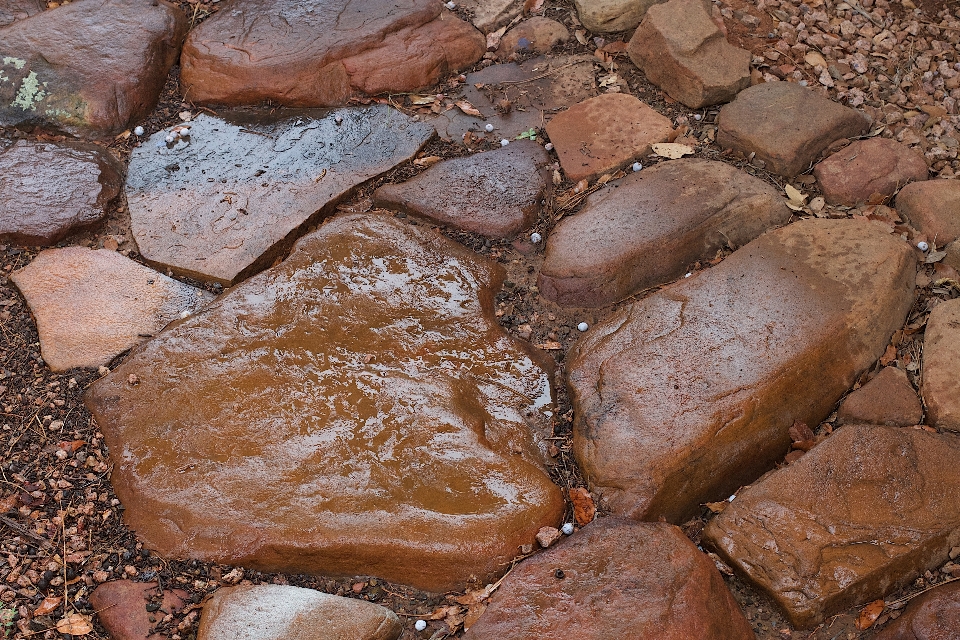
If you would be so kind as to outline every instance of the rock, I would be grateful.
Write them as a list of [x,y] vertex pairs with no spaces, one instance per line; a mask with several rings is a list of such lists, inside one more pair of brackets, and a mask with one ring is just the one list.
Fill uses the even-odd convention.
[[554,46],[564,43],[569,39],[569,32],[563,24],[549,18],[534,16],[522,22],[505,33],[497,50],[498,57],[505,58],[516,51],[532,52],[542,54],[549,53]]
[[18,20],[24,19],[41,12],[43,9],[40,5],[39,0],[0,0],[0,27],[7,26]]
[[919,424],[923,417],[923,410],[919,398],[907,378],[906,373],[894,367],[885,367],[868,383],[845,398],[838,409],[838,424],[853,424],[862,423],[905,427]]
[[943,260],[944,264],[960,272],[960,241],[955,240],[944,248],[946,255]]
[[402,632],[402,625],[396,614],[382,606],[362,600],[332,595],[309,589],[285,585],[261,584],[221,588],[205,603],[197,636],[199,640],[396,640]]
[[588,197],[587,203],[577,215],[564,218],[547,239],[545,258],[537,284],[543,296],[562,305],[593,307],[606,305],[681,276],[694,262],[713,258],[720,247],[745,245],[770,227],[787,223],[792,215],[777,190],[760,180],[721,162],[697,159],[682,159],[662,163],[638,173],[633,173]]
[[630,30],[637,27],[650,7],[665,0],[574,0],[579,19],[588,30],[595,33],[607,33]]
[[849,425],[843,427],[796,462],[773,473],[742,492],[705,528],[704,539],[732,566],[775,600],[796,627],[810,628],[836,612],[880,598],[911,582],[919,573],[939,567],[947,558],[949,549],[960,541],[960,473],[956,464],[960,443],[956,436],[885,426]]
[[[541,526],[557,526],[566,507],[559,489],[544,472],[539,430],[549,424],[542,411],[551,404],[549,360],[504,332],[495,321],[491,302],[505,275],[499,267],[428,228],[406,224],[388,215],[337,216],[297,243],[286,261],[226,292],[205,311],[171,328],[130,355],[115,371],[91,386],[85,399],[113,451],[124,451],[111,477],[129,525],[148,546],[169,557],[187,557],[272,571],[334,575],[373,575],[432,591],[459,590],[472,575],[482,580],[503,572],[521,544],[530,544]],[[128,385],[129,375],[137,376],[139,386]]]
[[456,4],[472,13],[471,23],[478,29],[486,33],[494,31],[501,27],[506,26],[522,13],[524,3],[519,0],[459,0]]
[[541,548],[547,548],[554,544],[561,539],[562,535],[558,528],[546,526],[548,527],[543,527],[536,533],[536,539]]
[[182,313],[194,313],[214,296],[151,270],[113,251],[87,249],[80,246],[44,250],[28,265],[13,273],[11,278],[23,295],[36,320],[43,359],[53,371],[64,371],[76,367],[96,367],[107,364],[118,355],[158,333],[170,322],[180,317]]
[[485,614],[463,635],[464,640],[576,639],[595,640],[618,638],[641,640],[753,640],[754,634],[713,563],[676,527],[663,523],[634,523],[606,518],[588,526],[550,550],[518,563],[491,599]]
[[739,93],[736,99],[722,108],[718,117],[717,141],[722,147],[732,149],[745,155],[756,153],[755,158],[763,162],[767,170],[785,176],[792,177],[807,169],[829,145],[840,139],[862,135],[868,131],[871,121],[865,114],[833,102],[809,89],[791,82],[770,82],[753,86]]
[[960,583],[952,583],[936,587],[911,601],[901,616],[875,636],[876,640],[955,640],[960,629]]
[[510,238],[537,220],[543,198],[550,182],[544,168],[550,161],[549,156],[537,142],[517,141],[504,148],[441,162],[405,183],[384,185],[375,192],[373,199],[374,206],[391,208],[426,217],[457,228],[493,237]]
[[614,171],[639,157],[650,153],[652,144],[666,141],[672,132],[671,122],[638,99],[628,94],[610,93],[586,100],[557,115],[547,123],[546,130],[558,154],[562,168],[570,180],[594,179],[605,173]]
[[894,331],[901,327],[914,300],[915,257],[910,245],[892,237],[878,222],[810,219],[764,234],[717,265],[617,311],[590,329],[566,357],[575,412],[574,452],[593,491],[602,494],[612,513],[647,520],[685,521],[703,502],[722,500],[775,465],[790,448],[789,428],[796,420],[815,425],[825,419],[859,375],[882,354]]
[[151,618],[159,619],[146,609],[148,602],[155,601],[163,612],[159,617],[169,613],[179,612],[184,606],[189,594],[182,590],[162,590],[162,597],[157,597],[157,582],[141,583],[124,580],[116,580],[99,585],[90,596],[90,602],[101,624],[114,640],[148,640],[157,624]]
[[928,423],[933,426],[954,431],[960,431],[960,300],[955,299],[943,302],[935,307],[930,313],[927,323],[924,341],[923,365],[921,391],[928,414]]
[[864,140],[858,140],[817,164],[813,172],[820,185],[825,199],[828,203],[852,206],[866,202],[877,196],[890,197],[909,182],[926,180],[928,172],[926,161],[920,153],[903,144],[887,139],[877,137]]
[[44,124],[84,137],[110,137],[142,119],[155,107],[169,70],[176,60],[187,29],[186,19],[179,10],[163,2],[152,0],[106,0],[94,2],[71,2],[0,29],[0,126]]
[[269,100],[288,106],[308,107],[345,105],[351,97],[388,92],[406,92],[430,86],[453,71],[474,64],[485,52],[485,40],[478,31],[449,12],[437,0],[337,0],[321,3],[304,3],[297,0],[233,0],[228,11],[219,11],[192,30],[184,45],[181,60],[184,91],[193,101],[233,105],[254,104]]
[[305,227],[331,212],[337,202],[350,195],[357,186],[412,158],[434,133],[429,125],[416,122],[388,106],[376,105],[364,108],[345,109],[334,112],[310,112],[270,118],[265,114],[236,114],[225,119],[202,114],[191,122],[188,139],[164,145],[168,131],[159,131],[131,154],[126,190],[133,234],[143,258],[152,264],[192,278],[232,284],[269,265],[284,253]]
[[121,166],[108,151],[95,145],[69,142],[56,143],[42,142],[28,142],[22,140],[5,149],[0,144],[0,240],[21,245],[52,245],[76,229],[98,223],[105,215],[107,206],[119,193],[122,185]]
[[713,19],[710,5],[704,0],[670,0],[665,3],[652,6],[631,39],[628,50],[629,57],[644,73],[649,81],[663,89],[674,99],[693,109],[730,101],[741,91],[750,85],[750,52],[727,43],[725,34]]
[[960,238],[960,181],[950,180],[930,180],[908,184],[896,195],[896,211],[906,217],[912,225],[926,234],[928,238],[935,239],[938,248]]

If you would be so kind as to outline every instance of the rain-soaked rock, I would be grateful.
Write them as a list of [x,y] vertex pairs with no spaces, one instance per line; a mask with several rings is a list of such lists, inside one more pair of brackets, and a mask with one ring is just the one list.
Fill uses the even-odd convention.
[[455,3],[472,14],[471,23],[483,32],[488,33],[509,24],[522,13],[524,2],[520,0],[460,0]]
[[666,141],[673,130],[670,120],[658,113],[634,96],[622,93],[607,93],[582,102],[555,116],[546,126],[546,130],[557,151],[561,166],[569,179],[573,181],[596,178],[605,173],[612,172],[635,159],[650,153],[652,144]]
[[665,0],[573,0],[580,20],[586,28],[595,33],[606,33],[622,31],[633,29],[639,24],[650,7]]
[[491,598],[486,611],[464,636],[464,640],[525,640],[532,637],[544,640],[600,640],[618,638],[636,640],[753,640],[753,632],[712,561],[695,547],[679,528],[665,523],[638,523],[609,518],[596,521],[547,552],[541,553],[518,564]]
[[897,194],[895,203],[897,212],[906,217],[914,226],[922,231],[940,247],[960,238],[960,181],[936,179],[908,184]]
[[704,529],[705,540],[734,568],[767,593],[781,606],[793,624],[803,629],[816,625],[831,614],[881,597],[905,585],[925,571],[935,570],[947,560],[949,550],[960,543],[960,467],[955,463],[960,453],[960,440],[954,435],[932,433],[919,429],[882,426],[852,425],[844,426],[796,462],[773,473],[743,492]]
[[922,381],[921,387],[923,399],[928,411],[928,423],[936,427],[953,431],[960,431],[960,298],[938,304],[930,313],[927,323],[924,341]]
[[41,12],[43,9],[40,5],[39,0],[0,0],[0,27],[7,26],[18,20],[24,19]]
[[471,575],[487,580],[504,569],[523,544],[532,544],[539,527],[558,524],[565,508],[561,493],[545,473],[538,434],[551,398],[546,358],[504,333],[493,317],[493,296],[504,276],[502,269],[424,226],[406,224],[389,215],[337,216],[297,243],[287,260],[226,292],[203,312],[176,325],[131,354],[124,363],[89,389],[86,401],[117,457],[112,479],[128,523],[148,547],[170,557],[187,557],[272,571],[342,575],[370,574],[434,591],[462,588]]
[[711,16],[711,5],[705,0],[671,0],[651,7],[630,41],[628,52],[631,59],[644,73],[649,81],[660,87],[676,100],[693,109],[728,101],[750,85],[750,52],[728,43],[724,32]]
[[764,163],[767,170],[785,176],[795,176],[808,168],[829,145],[840,139],[861,135],[869,131],[870,119],[865,114],[827,99],[812,90],[791,82],[770,82],[756,85],[740,92],[735,100],[722,108],[718,117],[717,141],[722,147],[732,149],[746,155],[755,152],[755,158]]
[[876,222],[810,219],[764,234],[712,267],[619,310],[587,331],[567,358],[575,410],[574,451],[591,488],[603,495],[612,512],[635,518],[683,522],[701,503],[725,498],[775,465],[790,448],[789,428],[796,420],[815,425],[823,421],[860,373],[877,360],[914,302],[915,257],[911,248]]
[[106,137],[117,133],[147,115],[155,106],[169,70],[176,60],[187,29],[186,19],[178,9],[160,0],[104,0],[66,3],[0,29],[0,126],[41,123],[84,137]]
[[42,357],[52,371],[63,371],[76,367],[96,367],[107,364],[118,355],[158,333],[173,320],[196,311],[214,296],[156,272],[113,251],[80,247],[43,250],[29,265],[13,273],[11,278],[23,295],[37,323]]
[[517,141],[504,148],[441,162],[407,182],[382,186],[374,193],[373,202],[375,206],[397,209],[429,218],[468,231],[494,237],[509,238],[536,221],[546,189],[550,183],[543,168],[550,162],[548,154],[537,142]]
[[742,246],[773,226],[785,224],[792,215],[777,190],[760,180],[725,163],[698,159],[683,159],[662,163],[638,173],[633,173],[588,197],[587,204],[574,216],[564,218],[554,229],[547,240],[545,260],[537,283],[543,296],[565,306],[602,306],[679,277],[696,261],[713,258],[719,248]]
[[157,604],[164,614],[181,612],[190,595],[181,589],[165,590],[157,598],[158,582],[143,583],[126,580],[116,580],[99,585],[89,597],[91,605],[97,612],[98,621],[109,633],[112,640],[149,640],[156,626],[156,615],[148,610],[147,606],[151,601]]
[[345,109],[330,113],[305,111],[272,118],[264,114],[239,113],[224,119],[203,114],[196,118],[184,138],[164,144],[168,131],[159,131],[131,154],[126,190],[133,234],[143,258],[151,263],[190,277],[230,285],[270,264],[289,247],[301,229],[327,213],[360,184],[383,173],[414,156],[433,133],[432,128],[382,104],[364,108]]
[[192,30],[184,45],[181,61],[184,92],[194,101],[234,105],[255,104],[268,100],[295,107],[338,106],[359,95],[411,91],[432,85],[451,72],[473,64],[483,55],[486,43],[481,33],[445,9],[439,0],[336,0],[304,3],[299,0],[233,0],[227,10],[221,10]]
[[109,152],[96,145],[70,142],[30,142],[21,140],[5,149],[0,143],[0,239],[22,245],[50,245],[58,241],[75,229],[97,223],[104,217],[107,204],[118,195],[122,186],[121,167]]
[[402,632],[401,622],[395,613],[377,604],[353,598],[347,598],[298,587],[285,585],[262,584],[220,588],[204,605],[196,640],[396,640]]
[[910,601],[902,615],[875,636],[876,640],[956,640],[960,635],[960,583],[956,582],[939,586]]
[[569,32],[563,24],[554,20],[539,16],[534,16],[518,24],[504,35],[496,52],[500,57],[505,58],[514,52],[533,52],[542,54],[547,53],[555,46],[566,42],[569,38]]
[[895,367],[885,367],[871,380],[861,388],[853,392],[843,400],[838,410],[838,423],[843,424],[852,424],[863,423],[906,427],[919,424],[923,416],[923,409],[919,398],[907,378],[906,373]]
[[925,158],[917,151],[893,140],[876,137],[856,141],[817,164],[813,172],[821,187],[824,198],[828,203],[852,206],[880,197],[890,197],[908,183],[928,179],[928,168]]

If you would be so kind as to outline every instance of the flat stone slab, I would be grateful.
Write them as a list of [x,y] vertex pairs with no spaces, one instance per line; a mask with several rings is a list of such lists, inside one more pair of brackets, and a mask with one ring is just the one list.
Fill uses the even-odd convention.
[[868,201],[877,196],[889,197],[909,183],[926,180],[928,176],[928,168],[924,156],[907,146],[893,140],[876,137],[870,139],[854,141],[848,146],[825,159],[816,165],[813,172],[819,183],[826,201],[833,204],[853,206]]
[[382,606],[366,601],[332,595],[309,589],[285,585],[262,584],[220,588],[205,602],[197,635],[198,640],[356,640],[396,640],[402,632],[402,625],[396,614]]
[[960,238],[960,181],[936,179],[908,184],[898,193],[895,202],[896,210],[917,228],[922,231],[940,247]]
[[921,387],[923,399],[928,411],[928,421],[932,426],[953,431],[960,431],[960,300],[955,299],[943,302],[935,307],[931,312],[927,322],[924,341],[922,383]]
[[105,149],[92,144],[70,143],[30,142],[21,140],[5,149],[0,144],[0,240],[21,245],[52,245],[76,229],[95,224],[105,216],[107,206],[120,192],[123,180],[121,164]]
[[955,582],[937,587],[910,601],[903,613],[899,618],[892,622],[875,636],[876,640],[949,640],[956,637],[960,624],[960,583]]
[[895,367],[883,367],[878,374],[865,385],[845,398],[838,409],[838,423],[843,424],[874,424],[905,427],[919,424],[923,417],[923,410],[919,397],[908,380],[905,372]]
[[575,407],[574,451],[592,490],[600,492],[613,513],[638,519],[683,522],[703,503],[723,499],[774,466],[790,448],[789,428],[796,420],[815,425],[825,419],[859,375],[882,354],[894,331],[901,327],[914,300],[915,258],[911,245],[892,237],[882,225],[867,221],[809,219],[764,234],[714,267],[624,307],[592,327],[568,354],[567,369]]
[[870,120],[865,114],[834,102],[796,83],[784,82],[773,82],[755,85],[740,92],[735,100],[722,108],[718,117],[717,143],[746,155],[756,153],[755,157],[765,163],[765,168],[771,172],[790,177],[800,174],[832,143],[841,139],[862,135],[869,130]]
[[186,19],[179,10],[165,3],[152,0],[106,0],[98,2],[72,2],[0,28],[0,126],[39,124],[55,127],[81,137],[100,138],[113,136],[145,117],[155,106],[171,66],[176,62],[187,27]]
[[13,273],[11,278],[24,297],[37,323],[42,357],[52,371],[63,371],[76,367],[96,367],[107,364],[117,356],[158,333],[169,323],[185,314],[194,313],[212,299],[213,295],[158,273],[113,251],[73,247],[44,250],[28,265]]
[[543,296],[565,306],[602,306],[679,277],[697,260],[710,259],[724,246],[741,247],[771,227],[788,223],[791,213],[778,191],[766,183],[725,163],[699,159],[682,159],[662,163],[626,177],[589,196],[586,205],[575,215],[564,218],[548,237],[545,259],[537,283]]
[[960,544],[960,472],[956,464],[960,443],[957,436],[897,427],[850,425],[843,427],[790,466],[779,470],[742,492],[705,528],[704,539],[733,567],[775,600],[796,627],[809,628],[844,609],[880,598],[905,585],[927,570],[935,570],[947,560],[949,549]]
[[132,354],[110,374],[91,386],[85,399],[113,451],[124,451],[111,477],[128,523],[148,547],[166,556],[192,558],[271,571],[333,575],[372,575],[433,591],[460,590],[472,575],[484,581],[504,571],[522,544],[532,543],[540,526],[558,526],[565,507],[560,490],[545,473],[538,429],[548,426],[544,411],[551,403],[549,359],[506,334],[494,320],[492,300],[504,277],[503,269],[423,226],[408,225],[387,214],[335,217],[297,243],[291,255],[279,265],[227,291],[205,311],[174,326]]
[[569,179],[573,181],[596,178],[607,172],[612,172],[640,157],[650,153],[652,144],[667,141],[673,129],[670,120],[631,95],[619,93],[601,95],[577,104],[557,115],[547,123],[546,130],[558,154],[561,166]]
[[474,26],[485,33],[489,33],[509,24],[515,18],[521,14],[523,10],[524,3],[519,0],[462,0],[456,3],[473,14],[471,21]]
[[727,43],[725,31],[714,21],[709,3],[704,0],[670,0],[664,3],[651,6],[630,41],[628,49],[629,58],[644,72],[648,80],[665,91],[674,99],[693,109],[730,101],[741,91],[750,85],[750,52]]
[[319,3],[305,3],[298,0],[234,0],[227,10],[216,13],[191,31],[183,47],[181,60],[184,91],[193,101],[234,105],[257,104],[267,100],[294,107],[343,106],[351,97],[389,92],[407,92],[430,86],[446,75],[476,62],[486,50],[483,34],[448,11],[437,0],[335,0]]
[[166,144],[167,131],[159,131],[131,154],[126,189],[133,234],[143,258],[152,264],[197,279],[232,284],[269,265],[289,248],[301,229],[332,211],[336,203],[351,193],[355,187],[412,158],[433,134],[432,128],[383,105],[326,112],[307,111],[272,119],[266,114],[236,114],[228,120],[202,114],[190,123],[189,137]]
[[541,209],[541,203],[550,182],[544,168],[551,160],[540,144],[530,141],[517,141],[501,149],[441,162],[405,183],[383,185],[373,195],[373,205],[420,215],[457,228],[493,237],[510,238],[535,222]]
[[554,46],[564,43],[569,39],[569,32],[563,24],[554,20],[539,16],[535,16],[521,22],[505,33],[497,50],[497,54],[502,58],[508,57],[513,52],[533,52],[541,54],[549,53]]
[[182,590],[162,590],[162,596],[157,597],[158,582],[145,583],[128,580],[117,580],[101,584],[91,594],[89,599],[92,607],[97,611],[98,620],[114,640],[149,640],[156,625],[157,616],[146,608],[150,602],[156,602],[165,613],[160,614],[180,612],[187,602],[189,594]]
[[40,5],[39,0],[0,0],[0,27],[7,26],[18,20],[24,19],[41,12],[43,9]]
[[464,640],[525,640],[529,638],[597,640],[615,638],[654,639],[752,640],[755,636],[712,561],[687,539],[679,528],[663,523],[633,523],[606,517],[591,524],[553,548],[519,563],[491,598],[487,610],[464,635]]
[[659,0],[574,0],[579,19],[587,29],[594,33],[607,33],[623,31],[636,28],[650,7],[656,4]]

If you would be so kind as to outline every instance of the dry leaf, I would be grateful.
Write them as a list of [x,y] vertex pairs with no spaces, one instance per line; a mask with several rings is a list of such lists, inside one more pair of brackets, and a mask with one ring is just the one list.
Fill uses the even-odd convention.
[[47,615],[55,611],[62,601],[64,597],[60,596],[47,596],[33,612],[33,617]]
[[605,44],[601,49],[603,51],[610,54],[614,55],[621,54],[626,52],[628,47],[628,43],[621,41],[616,41]]
[[611,75],[601,78],[599,84],[600,87],[605,87],[617,84],[619,83],[619,77],[615,74],[611,74]]
[[439,156],[427,156],[422,158],[416,159],[414,161],[414,165],[417,166],[428,167],[441,161],[443,159]]
[[486,39],[487,50],[491,51],[496,50],[499,46],[503,35],[506,31],[506,27],[502,27],[494,32],[488,33]]
[[578,42],[582,45],[587,45],[588,41],[586,37],[586,30],[576,30],[574,34]]
[[468,589],[463,596],[459,596],[454,598],[457,603],[468,606],[477,604],[488,598],[496,588],[494,584],[488,584],[483,589],[471,590]]
[[581,179],[575,186],[573,190],[575,194],[583,193],[585,191],[589,188],[589,182],[585,179]]
[[729,504],[727,501],[723,500],[723,501],[704,503],[711,512],[718,514],[722,512]]
[[475,108],[472,104],[465,100],[460,100],[455,103],[458,108],[465,114],[477,117],[482,117],[481,112]]
[[694,149],[687,145],[676,143],[659,143],[651,145],[654,154],[671,159],[678,159],[686,155],[690,155],[694,153]]
[[590,523],[594,520],[596,513],[596,507],[592,497],[585,488],[579,487],[570,489],[569,494],[570,500],[573,506],[575,519],[578,525],[584,526]]
[[785,203],[787,207],[794,211],[804,211],[804,206],[795,202],[791,200],[787,200]]
[[78,613],[74,613],[58,621],[56,626],[58,633],[76,636],[86,635],[92,631],[93,627],[88,617]]
[[0,513],[4,513],[13,509],[17,507],[19,503],[17,494],[14,493],[7,497],[0,500]]
[[880,616],[885,606],[884,599],[879,599],[866,605],[861,611],[856,621],[856,625],[859,630],[865,630],[871,627]]
[[897,359],[897,350],[895,346],[891,343],[886,349],[884,353],[880,359],[880,364],[883,366],[887,366],[892,362]]
[[469,629],[480,617],[488,607],[483,603],[469,607],[463,621],[463,626],[465,631]]
[[523,13],[528,14],[538,11],[543,8],[544,0],[526,0],[523,9]]
[[804,57],[804,61],[811,66],[815,67],[818,66],[825,68],[828,66],[826,61],[824,57],[819,53],[815,51],[809,51]]
[[58,448],[63,450],[69,454],[73,454],[86,444],[86,442],[82,440],[76,440],[72,441],[62,441],[57,444]]
[[433,620],[441,620],[452,614],[459,613],[461,607],[453,605],[447,605],[436,608],[431,614],[428,619]]
[[807,195],[802,193],[791,185],[789,184],[785,184],[784,189],[789,199],[794,202],[802,205],[806,201]]
[[436,96],[430,96],[410,95],[409,97],[412,105],[424,105],[433,104],[436,100]]
[[946,251],[932,251],[926,255],[925,262],[927,264],[931,264],[936,263],[942,260],[946,257]]
[[545,350],[562,350],[562,343],[555,341],[547,341],[543,343],[536,345],[538,349]]

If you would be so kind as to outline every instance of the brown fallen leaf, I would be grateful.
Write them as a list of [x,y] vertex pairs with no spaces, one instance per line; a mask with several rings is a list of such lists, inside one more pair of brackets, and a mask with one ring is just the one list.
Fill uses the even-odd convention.
[[411,95],[409,97],[412,105],[428,105],[433,104],[436,100],[436,96],[432,95],[429,96]]
[[86,635],[92,631],[93,627],[88,616],[77,613],[73,613],[59,621],[56,626],[58,633],[76,636]]
[[523,8],[523,14],[529,14],[538,11],[543,8],[544,0],[525,0]]
[[621,54],[626,52],[628,47],[628,43],[621,41],[616,41],[605,44],[600,50],[612,55]]
[[897,348],[893,344],[889,344],[884,353],[880,359],[880,364],[883,366],[887,366],[891,363],[897,359]]
[[574,34],[576,38],[581,45],[585,45],[589,42],[586,37],[586,31],[581,29],[577,29]]
[[789,430],[789,434],[793,442],[800,442],[815,439],[815,435],[811,429],[804,423],[802,421],[796,420]]
[[428,167],[441,161],[443,159],[439,156],[425,156],[427,157],[419,158],[414,160],[414,166]]
[[659,143],[651,145],[654,154],[671,159],[678,159],[686,155],[690,155],[694,153],[694,149],[686,145],[674,143]]
[[721,501],[704,503],[711,512],[718,514],[721,513],[728,505],[730,503],[725,500]]
[[856,625],[859,630],[865,630],[871,627],[881,615],[885,606],[884,599],[878,599],[866,605],[861,611],[856,620]]
[[583,526],[590,523],[594,520],[596,513],[596,507],[592,497],[587,489],[580,487],[570,489],[569,493],[570,499],[574,509],[574,516],[578,525]]
[[486,609],[487,605],[480,603],[473,606],[469,607],[467,612],[463,620],[463,626],[465,631],[469,629],[480,617]]
[[489,597],[496,587],[494,584],[487,584],[483,589],[470,590],[468,589],[463,596],[458,596],[454,598],[454,601],[462,605],[466,605],[468,606],[477,604]]
[[18,494],[12,494],[0,500],[0,513],[6,513],[6,512],[16,508],[19,504]]
[[459,606],[453,605],[447,605],[436,608],[427,619],[434,620],[440,620],[445,618],[449,615],[459,613],[461,609]]
[[546,342],[536,345],[538,349],[547,350],[562,350],[562,343],[555,341],[546,341]]
[[481,112],[475,108],[472,104],[465,100],[460,100],[455,103],[458,108],[465,114],[477,117],[482,117]]
[[55,611],[62,601],[64,597],[60,596],[47,596],[33,612],[33,617],[47,615]]
[[76,440],[72,441],[62,441],[57,444],[58,448],[63,450],[69,454],[73,454],[86,444],[86,442],[82,440]]

